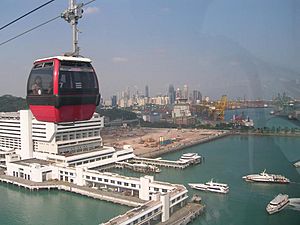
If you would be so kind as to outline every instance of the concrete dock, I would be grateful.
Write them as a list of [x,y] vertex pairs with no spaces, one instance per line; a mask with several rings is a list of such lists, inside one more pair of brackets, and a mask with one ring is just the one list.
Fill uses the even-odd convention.
[[115,192],[100,190],[84,186],[79,186],[68,182],[58,181],[50,181],[38,183],[39,182],[34,182],[20,178],[5,175],[1,174],[0,177],[0,182],[5,183],[12,184],[24,188],[31,190],[29,191],[49,190],[53,189],[62,190],[78,194],[96,199],[103,200],[111,202],[129,206],[131,207],[135,207],[143,205],[146,202],[134,196],[126,196],[123,194]]
[[205,206],[201,204],[195,203],[188,203],[187,205],[176,211],[172,214],[168,221],[158,223],[158,225],[185,225],[191,222],[197,217],[204,212]]
[[186,161],[187,162],[177,160],[177,161],[166,160],[160,159],[144,158],[140,157],[136,157],[132,159],[129,161],[136,163],[142,163],[151,165],[156,166],[168,167],[172,168],[176,168],[183,169],[189,166],[190,164],[190,163]]

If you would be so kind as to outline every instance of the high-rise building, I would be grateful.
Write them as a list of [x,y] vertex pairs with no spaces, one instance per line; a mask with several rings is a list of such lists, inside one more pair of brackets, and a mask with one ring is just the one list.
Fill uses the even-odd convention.
[[189,93],[188,86],[185,84],[183,87],[182,98],[187,99],[189,98]]
[[194,103],[198,103],[202,101],[202,95],[200,91],[196,90],[195,89],[192,93],[192,102]]
[[147,97],[148,99],[149,95],[149,88],[147,84],[145,87],[145,97]]
[[111,99],[111,103],[112,107],[116,107],[117,105],[117,96],[115,95],[113,95]]
[[170,104],[174,104],[175,102],[175,96],[176,98],[175,94],[175,90],[173,85],[171,84],[170,83],[168,91],[168,95],[170,103]]
[[176,94],[176,99],[180,99],[184,96],[182,96],[182,92],[180,88],[177,88],[176,91],[175,96]]

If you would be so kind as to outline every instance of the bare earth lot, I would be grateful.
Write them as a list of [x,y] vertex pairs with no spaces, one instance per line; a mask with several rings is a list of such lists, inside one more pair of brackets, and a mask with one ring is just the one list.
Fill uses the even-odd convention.
[[218,130],[192,129],[183,129],[153,128],[104,128],[101,133],[103,139],[104,145],[109,146],[113,146],[117,148],[122,148],[123,145],[130,145],[134,148],[134,152],[137,156],[152,157],[158,156],[164,153],[174,151],[200,143],[215,139],[229,134],[230,133]]

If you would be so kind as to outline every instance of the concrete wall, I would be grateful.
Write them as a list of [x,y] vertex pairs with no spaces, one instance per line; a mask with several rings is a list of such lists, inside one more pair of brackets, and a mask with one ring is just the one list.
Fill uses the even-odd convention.
[[32,115],[30,110],[21,110],[20,113],[20,117],[21,143],[21,151],[17,152],[20,154],[21,158],[21,159],[25,159],[32,158],[33,156],[33,150],[32,131]]

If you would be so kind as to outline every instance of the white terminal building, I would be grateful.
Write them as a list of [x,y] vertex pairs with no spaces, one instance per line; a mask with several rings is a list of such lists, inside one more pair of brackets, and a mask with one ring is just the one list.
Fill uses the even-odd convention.
[[71,123],[64,123],[58,124],[38,121],[34,118],[29,110],[21,110],[20,112],[4,113],[0,113],[0,162],[2,167],[6,167],[7,163],[14,161],[34,158],[48,160],[67,166],[84,166],[90,168],[112,163],[123,160],[129,159],[133,157],[133,150],[130,146],[126,146],[121,150],[117,150],[112,147],[103,146],[100,131],[103,126],[104,122],[103,118],[96,114],[90,120]]
[[0,113],[0,166],[6,169],[6,175],[12,176],[36,182],[41,182],[51,180],[59,180],[69,182],[81,186],[88,186],[99,189],[108,188],[115,190],[117,192],[129,192],[133,195],[137,196],[142,200],[147,201],[147,214],[143,213],[138,213],[129,220],[123,218],[127,217],[120,216],[109,222],[114,222],[114,224],[131,225],[144,222],[150,219],[154,216],[160,216],[162,222],[168,220],[171,213],[178,207],[182,207],[188,197],[187,190],[184,186],[154,181],[153,177],[148,176],[136,178],[121,176],[117,174],[97,171],[91,169],[98,167],[103,166],[130,159],[134,157],[132,146],[124,145],[122,149],[116,149],[112,147],[103,146],[102,138],[100,132],[105,120],[96,113],[87,121],[80,121],[72,123],[63,123],[57,124],[37,121],[32,115],[30,110],[21,110],[20,112]]

